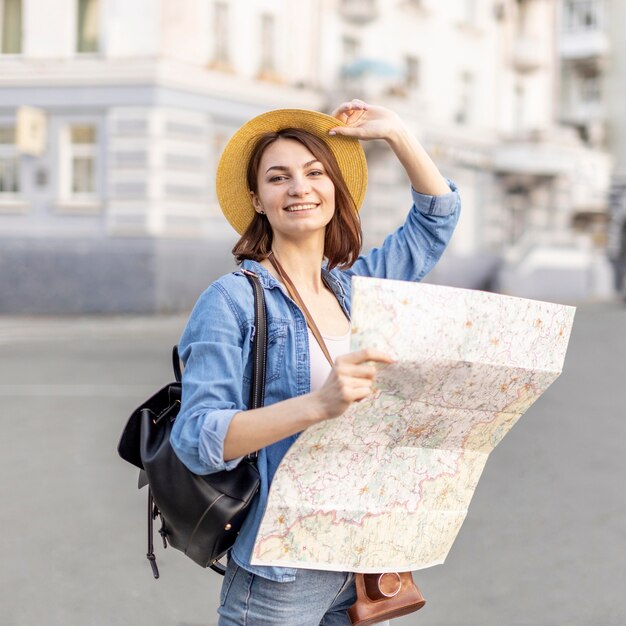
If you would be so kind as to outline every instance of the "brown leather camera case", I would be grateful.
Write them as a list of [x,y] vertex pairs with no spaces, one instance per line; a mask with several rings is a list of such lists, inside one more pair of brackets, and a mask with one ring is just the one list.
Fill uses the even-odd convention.
[[419,589],[415,584],[410,572],[398,573],[399,581],[397,590],[390,590],[388,581],[380,574],[355,574],[355,580],[357,599],[354,605],[349,609],[348,613],[353,626],[370,626],[382,621],[402,616],[418,610],[424,606],[425,601]]

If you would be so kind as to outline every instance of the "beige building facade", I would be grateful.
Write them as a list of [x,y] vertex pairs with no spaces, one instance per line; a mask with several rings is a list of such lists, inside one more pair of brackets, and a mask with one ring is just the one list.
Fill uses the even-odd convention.
[[[172,310],[188,306],[214,273],[230,269],[225,259],[236,237],[221,217],[214,193],[215,165],[224,144],[239,124],[272,107],[299,107],[328,111],[345,98],[358,97],[396,109],[429,150],[441,168],[462,190],[464,206],[460,227],[432,280],[472,287],[492,287],[522,295],[559,297],[584,298],[603,290],[602,229],[595,218],[581,221],[579,214],[606,214],[611,160],[598,130],[590,142],[562,115],[562,5],[558,0],[450,0],[442,3],[431,0],[137,0],[58,0],[52,12],[42,0],[0,0],[0,237],[5,251],[0,261],[21,287],[11,306],[27,310]],[[402,222],[409,198],[406,178],[384,146],[367,145],[371,179],[362,216],[368,246]],[[39,278],[21,270],[30,254],[49,271]],[[30,121],[36,148],[17,141],[17,131]],[[51,279],[66,281],[63,289],[49,289]],[[122,288],[107,277],[123,274]]]

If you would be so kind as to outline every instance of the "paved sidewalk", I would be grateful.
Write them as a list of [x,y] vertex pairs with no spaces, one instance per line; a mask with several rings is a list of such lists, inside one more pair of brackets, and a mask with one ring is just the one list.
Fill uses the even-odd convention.
[[[214,624],[220,577],[198,567],[175,550],[156,548],[162,579],[154,581],[145,558],[145,493],[135,490],[136,472],[116,456],[116,444],[127,416],[154,388],[170,380],[169,351],[184,325],[184,318],[95,317],[91,318],[0,318],[0,503],[0,626],[209,626]],[[564,374],[520,421],[490,457],[461,532],[445,564],[415,574],[428,603],[421,612],[393,623],[399,626],[626,625],[625,575],[626,535],[626,499],[624,495],[626,423],[626,307],[615,303],[582,306],[578,311]]]

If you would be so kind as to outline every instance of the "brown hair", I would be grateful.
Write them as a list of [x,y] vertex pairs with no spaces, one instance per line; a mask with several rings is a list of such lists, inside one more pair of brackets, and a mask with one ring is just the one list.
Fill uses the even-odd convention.
[[[324,255],[328,260],[328,270],[338,266],[344,269],[350,267],[356,260],[360,252],[362,243],[362,232],[357,210],[333,153],[322,139],[302,129],[290,128],[263,134],[256,143],[247,167],[247,181],[249,190],[256,193],[258,188],[257,179],[261,159],[265,150],[279,138],[293,139],[303,144],[324,167],[335,187],[335,212],[325,231]],[[266,216],[255,212],[254,218],[232,250],[238,263],[246,259],[260,261],[266,258],[271,250],[273,237],[272,229]]]

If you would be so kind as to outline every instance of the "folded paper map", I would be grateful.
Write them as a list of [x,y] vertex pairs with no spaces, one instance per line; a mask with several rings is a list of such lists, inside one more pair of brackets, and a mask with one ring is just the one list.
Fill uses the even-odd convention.
[[303,432],[285,456],[272,482],[269,501],[253,551],[253,564],[361,572],[410,571],[443,563],[460,529],[489,453],[561,372],[575,312],[573,307],[469,290],[423,284],[358,277],[353,279],[352,350],[375,347],[395,356],[396,363],[378,369],[375,392],[339,417],[316,425]]

